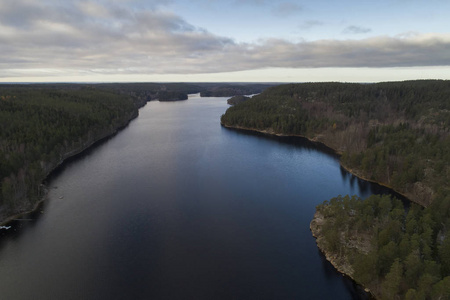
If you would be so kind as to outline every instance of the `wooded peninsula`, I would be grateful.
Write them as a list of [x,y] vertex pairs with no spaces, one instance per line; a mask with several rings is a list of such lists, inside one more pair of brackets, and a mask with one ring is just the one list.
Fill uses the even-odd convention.
[[361,178],[383,184],[404,195],[415,203],[405,208],[399,200],[384,196],[375,195],[364,200],[354,196],[338,196],[318,206],[311,227],[319,247],[338,269],[369,289],[377,299],[450,299],[450,184],[450,81],[424,80],[367,84],[333,83],[311,83],[282,85],[270,88],[246,101],[229,108],[220,121],[226,127],[258,131],[270,134],[301,136],[325,144],[340,154],[342,166]]

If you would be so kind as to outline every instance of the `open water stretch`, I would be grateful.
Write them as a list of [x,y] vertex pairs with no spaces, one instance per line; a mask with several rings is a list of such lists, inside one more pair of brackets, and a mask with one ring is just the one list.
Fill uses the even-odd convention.
[[177,102],[150,102],[140,110],[140,116],[118,134],[66,164],[48,180],[49,195],[39,211],[12,223],[10,229],[0,229],[0,299],[359,299],[364,296],[350,280],[337,273],[319,252],[309,229],[316,205],[340,194],[356,194],[365,197],[373,193],[388,192],[376,185],[359,180],[341,168],[337,157],[322,147],[299,138],[279,138],[241,132],[220,127],[220,117],[227,109],[226,98],[202,98],[192,95],[189,100]]

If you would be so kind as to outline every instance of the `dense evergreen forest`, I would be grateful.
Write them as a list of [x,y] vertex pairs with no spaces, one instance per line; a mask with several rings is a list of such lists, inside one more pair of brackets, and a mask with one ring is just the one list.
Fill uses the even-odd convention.
[[377,299],[450,299],[450,237],[448,231],[450,227],[450,197],[436,199],[428,208],[424,209],[417,204],[413,204],[405,211],[404,205],[400,200],[386,196],[373,195],[364,200],[357,197],[339,196],[318,206],[315,216],[311,224],[311,230],[316,237],[319,246],[336,266],[349,275],[357,282],[369,288]]
[[318,206],[311,228],[317,239],[318,245],[335,265],[358,282],[371,289],[376,297],[382,299],[450,299],[450,87],[450,81],[435,81],[431,80],[367,84],[317,83],[283,85],[268,89],[258,96],[229,108],[220,121],[224,126],[254,130],[275,134],[299,135],[324,143],[342,154],[340,163],[358,176],[388,185],[422,206],[413,203],[407,210],[399,200],[383,196],[373,196],[365,200],[348,196],[334,198]]
[[117,129],[126,125],[129,121],[138,114],[138,107],[145,103],[110,91],[103,90],[89,86],[65,85],[0,85],[0,199],[1,219],[13,214],[30,209],[42,196],[43,190],[41,184],[44,178],[59,164],[65,159],[83,150],[96,141],[114,133]]

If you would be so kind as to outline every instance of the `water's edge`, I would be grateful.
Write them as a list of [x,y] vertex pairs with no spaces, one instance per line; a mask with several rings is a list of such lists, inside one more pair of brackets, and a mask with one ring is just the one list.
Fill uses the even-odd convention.
[[351,266],[348,262],[347,257],[339,256],[335,253],[331,253],[326,251],[323,243],[323,237],[321,234],[321,228],[324,222],[323,216],[316,211],[312,220],[310,223],[310,230],[312,234],[316,241],[317,246],[320,251],[327,261],[331,263],[336,270],[336,271],[349,278],[354,282],[363,288],[365,292],[369,294],[372,299],[376,299],[372,291],[362,284],[356,281],[353,277],[353,271]]
[[41,184],[43,188],[43,194],[41,198],[37,202],[33,203],[31,207],[22,207],[17,211],[12,212],[10,215],[4,215],[0,216],[0,226],[4,226],[16,219],[28,214],[35,212],[46,199],[47,201],[48,187],[44,184],[50,176],[57,170],[63,166],[66,162],[72,158],[76,157],[95,147],[105,140],[109,139],[128,126],[132,120],[136,119],[139,115],[139,109],[145,106],[147,104],[145,103],[139,107],[131,114],[126,122],[122,124],[117,127],[106,131],[100,135],[90,140],[86,140],[84,144],[81,147],[75,148],[63,155],[62,159],[55,165],[50,168],[43,180]]
[[[320,225],[320,221],[318,216],[316,212],[310,224],[310,228],[312,235],[315,239],[318,248],[327,261],[331,263],[336,271],[349,278],[357,284],[361,286],[374,300],[375,298],[372,292],[366,287],[360,283],[355,280],[352,276],[351,267],[345,264],[340,263],[332,254],[325,251],[323,245],[321,244]],[[241,131],[254,132],[261,133],[266,135],[277,136],[283,137],[283,136],[304,138],[314,143],[317,143],[326,147],[337,155],[339,156],[342,154],[325,143],[321,141],[310,139],[304,136],[298,135],[293,135],[279,134],[266,130],[260,130],[252,128],[248,128],[236,126],[230,126],[222,123],[220,124],[226,128]],[[342,162],[339,158],[339,163],[341,167],[351,174],[365,181],[375,183],[390,189],[403,197],[408,201],[416,203],[403,194],[397,191],[391,187],[381,182],[379,182],[365,178],[359,174],[356,170],[351,169],[342,164]]]
[[[313,138],[313,139],[307,137],[302,135],[284,134],[276,133],[273,131],[265,130],[261,130],[257,129],[238,126],[232,126],[221,123],[222,126],[226,128],[240,131],[255,132],[260,133],[265,135],[283,137],[294,137],[303,138],[309,140],[310,142],[322,145],[335,154],[340,157],[343,153],[339,151],[330,146],[323,141],[319,141]],[[351,174],[362,180],[382,186],[392,190],[395,194],[399,195],[406,200],[424,207],[424,205],[420,203],[413,200],[403,193],[395,189],[391,186],[383,182],[376,181],[365,177],[356,169],[349,168],[348,166],[344,165],[339,158],[339,163],[341,167]]]

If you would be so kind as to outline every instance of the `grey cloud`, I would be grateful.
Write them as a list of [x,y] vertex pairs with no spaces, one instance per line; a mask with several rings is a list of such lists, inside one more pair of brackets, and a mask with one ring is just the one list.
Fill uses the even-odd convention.
[[[91,8],[71,7],[72,15],[67,14],[68,7],[49,7],[39,10],[40,14],[28,15],[30,26],[26,27],[0,18],[0,76],[5,77],[24,75],[29,76],[71,74],[126,74],[130,73],[145,74],[177,74],[235,71],[273,67],[303,68],[318,67],[393,67],[450,65],[450,35],[427,35],[409,34],[402,36],[373,38],[358,40],[326,40],[295,43],[278,39],[270,39],[254,43],[236,43],[230,38],[213,35],[205,30],[194,26],[176,15],[155,10],[135,10],[120,6],[102,6],[103,10],[97,11],[94,6],[100,2],[86,2],[85,5],[94,4]],[[9,11],[13,11],[12,2],[7,1],[0,4],[0,12],[10,4]]]
[[7,26],[11,26],[23,28],[27,28],[31,26],[35,20],[40,19],[42,15],[46,13],[42,5],[37,5],[37,3],[32,1],[23,1],[5,0],[0,3],[0,23]]
[[262,56],[262,60],[267,59],[271,56],[276,57],[275,64],[284,67],[295,67],[299,68],[306,67],[393,67],[450,65],[450,36],[436,36],[421,35],[408,39],[403,39],[384,37],[373,38],[362,40],[343,41],[333,40],[327,40],[311,42],[306,42],[294,44],[283,41],[269,41],[259,49],[255,48],[255,56]]
[[293,15],[303,10],[303,7],[295,2],[291,1],[287,1],[273,0],[272,1],[266,0],[233,0],[233,4],[237,6],[264,6],[274,15],[278,17],[285,17]]
[[234,3],[237,5],[264,5],[268,3],[270,1],[266,0],[234,0]]
[[299,5],[295,3],[291,2],[281,2],[283,3],[279,3],[274,7],[273,12],[273,14],[277,16],[284,17],[292,15],[302,11],[303,8]]
[[299,25],[299,28],[304,29],[310,29],[314,27],[322,26],[324,23],[322,21],[314,20],[308,20]]
[[344,34],[361,34],[368,33],[372,31],[370,28],[368,28],[357,26],[347,26],[343,31]]

